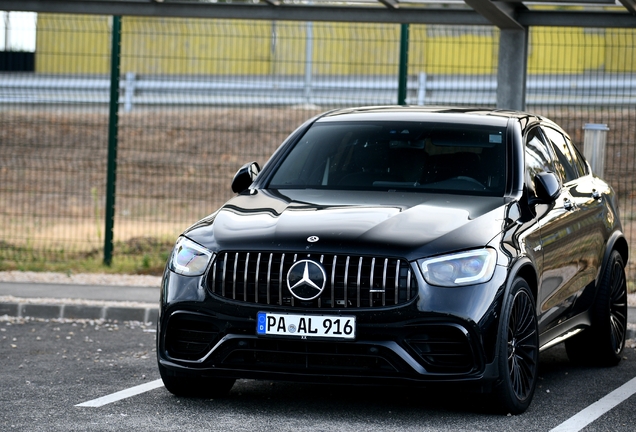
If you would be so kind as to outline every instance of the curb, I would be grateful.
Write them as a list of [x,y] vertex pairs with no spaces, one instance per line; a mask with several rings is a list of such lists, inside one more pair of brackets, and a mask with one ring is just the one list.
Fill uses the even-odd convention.
[[116,321],[120,322],[127,321],[137,321],[145,323],[153,323],[157,322],[158,316],[158,307],[148,306],[135,307],[102,305],[46,304],[26,302],[19,302],[4,302],[0,303],[0,316],[8,316],[20,318],[59,319],[82,319]]

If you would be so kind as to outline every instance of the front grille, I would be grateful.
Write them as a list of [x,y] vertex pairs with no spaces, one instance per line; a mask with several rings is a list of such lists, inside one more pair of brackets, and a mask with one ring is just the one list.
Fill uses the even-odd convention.
[[457,327],[449,326],[425,326],[419,334],[409,337],[406,341],[411,348],[417,353],[426,369],[431,372],[442,373],[466,373],[471,371],[475,366],[475,358],[468,339],[465,333]]
[[340,375],[373,375],[379,372],[386,374],[396,374],[403,371],[400,360],[389,350],[381,346],[370,346],[333,342],[319,342],[287,341],[263,339],[252,339],[254,340],[241,341],[234,345],[227,355],[220,359],[220,366],[228,366],[248,370],[253,369],[263,371],[299,372],[321,374],[334,372]]
[[219,329],[204,316],[198,314],[184,313],[178,313],[171,316],[167,323],[166,340],[165,338],[166,350],[171,357],[186,360],[196,360],[202,357],[211,349],[212,345],[218,338]]
[[[252,303],[269,305],[296,306],[306,308],[363,308],[389,306],[403,304],[411,300],[417,294],[417,284],[407,261],[395,258],[323,254],[251,252],[222,252],[217,254],[208,281],[210,290],[215,294],[225,298]],[[306,259],[321,263],[325,270],[326,280],[325,288],[321,295],[314,300],[302,301],[293,297],[287,286],[287,272],[296,261]]]

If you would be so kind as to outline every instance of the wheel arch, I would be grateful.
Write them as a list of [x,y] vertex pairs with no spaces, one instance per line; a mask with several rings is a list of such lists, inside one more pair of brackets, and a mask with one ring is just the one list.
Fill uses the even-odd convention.
[[538,278],[536,269],[530,258],[524,257],[514,264],[510,272],[510,276],[507,281],[506,292],[507,293],[511,290],[514,280],[519,277],[523,278],[527,282],[536,303],[538,292]]
[[629,257],[629,249],[627,241],[621,231],[615,231],[608,240],[606,244],[606,248],[604,253],[602,265],[599,269],[596,279],[596,284],[598,285],[606,267],[612,253],[615,249],[620,255],[623,260],[623,263],[626,267]]

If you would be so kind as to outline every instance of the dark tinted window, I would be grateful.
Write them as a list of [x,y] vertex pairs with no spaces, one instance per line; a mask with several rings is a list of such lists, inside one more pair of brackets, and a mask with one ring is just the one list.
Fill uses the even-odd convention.
[[568,146],[571,150],[576,166],[580,176],[588,175],[588,171],[585,159],[576,146],[572,142],[566,134],[565,138]]
[[543,130],[546,135],[551,142],[557,158],[555,165],[560,176],[564,183],[574,180],[582,175],[579,169],[576,158],[566,140],[565,136],[558,131],[549,127],[544,127]]
[[536,127],[529,132],[526,137],[525,155],[526,173],[526,183],[534,193],[535,190],[534,185],[534,179],[537,174],[543,172],[557,172],[553,162],[554,157],[539,127]]
[[383,190],[420,190],[492,195],[499,196],[503,194],[505,179],[505,128],[473,125],[408,122],[338,122],[314,124],[290,152],[274,174],[269,184],[269,188],[305,188]]

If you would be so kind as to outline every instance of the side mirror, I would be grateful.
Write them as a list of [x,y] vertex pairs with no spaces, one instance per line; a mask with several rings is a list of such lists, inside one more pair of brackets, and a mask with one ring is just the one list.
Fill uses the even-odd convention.
[[231,187],[233,192],[240,193],[246,190],[251,185],[258,175],[260,171],[260,166],[256,162],[252,162],[244,165],[238,170],[233,179]]
[[558,177],[553,172],[543,172],[537,174],[534,179],[536,196],[542,203],[549,203],[554,201],[558,196],[561,190],[561,188]]

